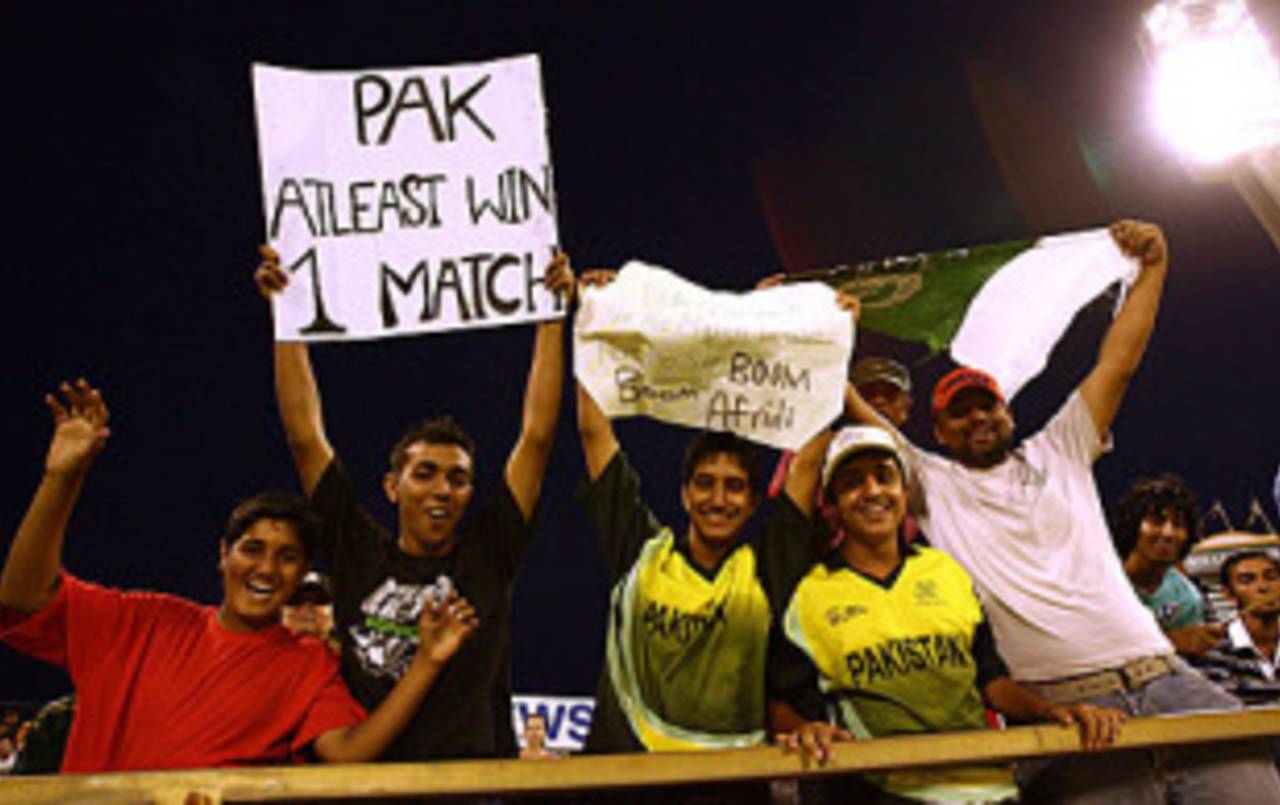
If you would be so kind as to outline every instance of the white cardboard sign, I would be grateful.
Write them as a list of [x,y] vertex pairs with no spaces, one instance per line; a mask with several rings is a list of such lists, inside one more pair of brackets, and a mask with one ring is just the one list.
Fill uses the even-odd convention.
[[267,237],[292,277],[288,288],[274,301],[277,340],[371,339],[424,332],[544,320],[562,315],[560,303],[539,284],[557,238],[554,196],[538,57],[530,55],[477,64],[349,71],[305,71],[254,64],[253,73]]

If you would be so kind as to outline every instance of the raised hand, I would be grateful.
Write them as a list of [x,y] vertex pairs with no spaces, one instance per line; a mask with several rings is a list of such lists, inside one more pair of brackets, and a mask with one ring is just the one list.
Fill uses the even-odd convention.
[[1280,590],[1277,593],[1268,597],[1256,601],[1244,608],[1240,614],[1249,614],[1264,618],[1275,614],[1280,611]]
[[450,591],[443,601],[437,602],[433,596],[428,598],[424,604],[419,620],[419,652],[424,652],[427,660],[442,664],[448,661],[480,625],[474,609],[466,599],[459,596],[456,591]]
[[265,299],[270,299],[272,295],[283,290],[288,285],[288,275],[280,265],[279,255],[270,245],[264,244],[259,247],[261,260],[254,274],[254,279],[260,294]]
[[774,274],[764,277],[757,282],[755,286],[755,290],[765,290],[771,288],[780,286],[785,283],[788,276],[786,272],[779,272]]
[[580,293],[583,289],[590,288],[601,288],[605,287],[613,282],[618,274],[617,270],[611,269],[591,269],[584,272],[578,279],[578,286]]
[[853,294],[842,291],[836,291],[836,303],[839,308],[849,313],[854,324],[860,320],[861,308],[861,302],[859,297]]
[[44,398],[54,417],[54,431],[46,458],[45,470],[48,474],[68,476],[82,475],[89,467],[93,459],[104,447],[110,432],[107,426],[109,412],[100,392],[81,377],[73,383],[62,382],[59,387],[61,398],[54,394],[47,394]]
[[1164,265],[1167,259],[1167,246],[1164,235],[1159,226],[1147,222],[1125,219],[1117,221],[1110,225],[1111,235],[1123,253],[1131,257],[1138,258],[1143,266]]
[[568,255],[557,248],[551,261],[544,271],[543,282],[548,291],[556,295],[563,296],[567,302],[574,298],[576,293],[576,286],[574,274]]

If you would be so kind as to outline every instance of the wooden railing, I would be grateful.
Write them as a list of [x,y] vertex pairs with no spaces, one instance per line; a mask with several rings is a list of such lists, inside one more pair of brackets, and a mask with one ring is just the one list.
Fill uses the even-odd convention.
[[[995,731],[948,733],[878,739],[837,745],[836,758],[821,768],[796,755],[772,747],[704,752],[577,757],[554,761],[520,761],[514,760],[278,767],[8,778],[0,781],[0,801],[28,803],[184,803],[193,792],[206,803],[269,802],[376,797],[422,797],[468,794],[497,795],[781,778],[998,761],[1069,754],[1082,751],[1076,731],[1063,725],[1044,725]],[[1109,751],[1280,736],[1280,709],[1267,708],[1228,713],[1212,713],[1134,719],[1126,722],[1116,746]]]

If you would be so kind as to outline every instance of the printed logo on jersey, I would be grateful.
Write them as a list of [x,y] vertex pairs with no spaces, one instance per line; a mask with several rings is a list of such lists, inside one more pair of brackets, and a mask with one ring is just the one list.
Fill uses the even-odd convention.
[[655,635],[674,640],[683,646],[688,644],[706,631],[726,621],[725,602],[719,602],[711,612],[685,612],[668,605],[650,601],[644,608],[642,622],[645,633],[651,637]]
[[922,579],[916,582],[914,589],[914,594],[915,604],[919,606],[933,606],[942,605],[945,603],[940,597],[937,588],[937,582],[932,579]]
[[932,634],[900,638],[891,638],[874,645],[850,652],[844,657],[854,688],[860,688],[882,679],[889,679],[916,671],[924,671],[950,667],[972,665],[967,639],[962,634]]
[[1019,455],[1019,459],[1015,465],[1015,478],[1018,483],[1025,488],[1041,488],[1045,486],[1047,481],[1046,475],[1039,469],[1033,466]]
[[418,620],[427,597],[440,601],[454,589],[453,580],[442,574],[432,583],[403,583],[389,577],[361,603],[362,620],[352,625],[349,630],[353,639],[356,656],[364,671],[374,677],[398,679],[404,672],[418,647]]
[[828,624],[833,627],[860,615],[867,614],[868,610],[863,606],[856,604],[841,605],[833,606],[825,610],[824,617]]

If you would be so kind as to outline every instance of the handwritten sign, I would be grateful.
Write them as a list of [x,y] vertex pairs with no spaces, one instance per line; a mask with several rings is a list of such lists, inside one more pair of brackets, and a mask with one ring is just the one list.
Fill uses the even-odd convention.
[[771,446],[795,449],[837,416],[842,408],[847,366],[854,341],[850,315],[837,307],[834,290],[820,283],[795,284],[744,294],[708,291],[663,269],[633,262],[626,265],[611,285],[585,293],[575,324],[575,372],[582,385],[608,416],[643,415],[691,427],[730,431]]
[[539,284],[557,238],[554,198],[538,58],[525,56],[484,63],[433,67],[315,72],[254,65],[253,72],[267,236],[292,276],[288,289],[275,301],[276,338],[283,340],[369,339],[467,327],[493,326],[558,317],[560,303]]

